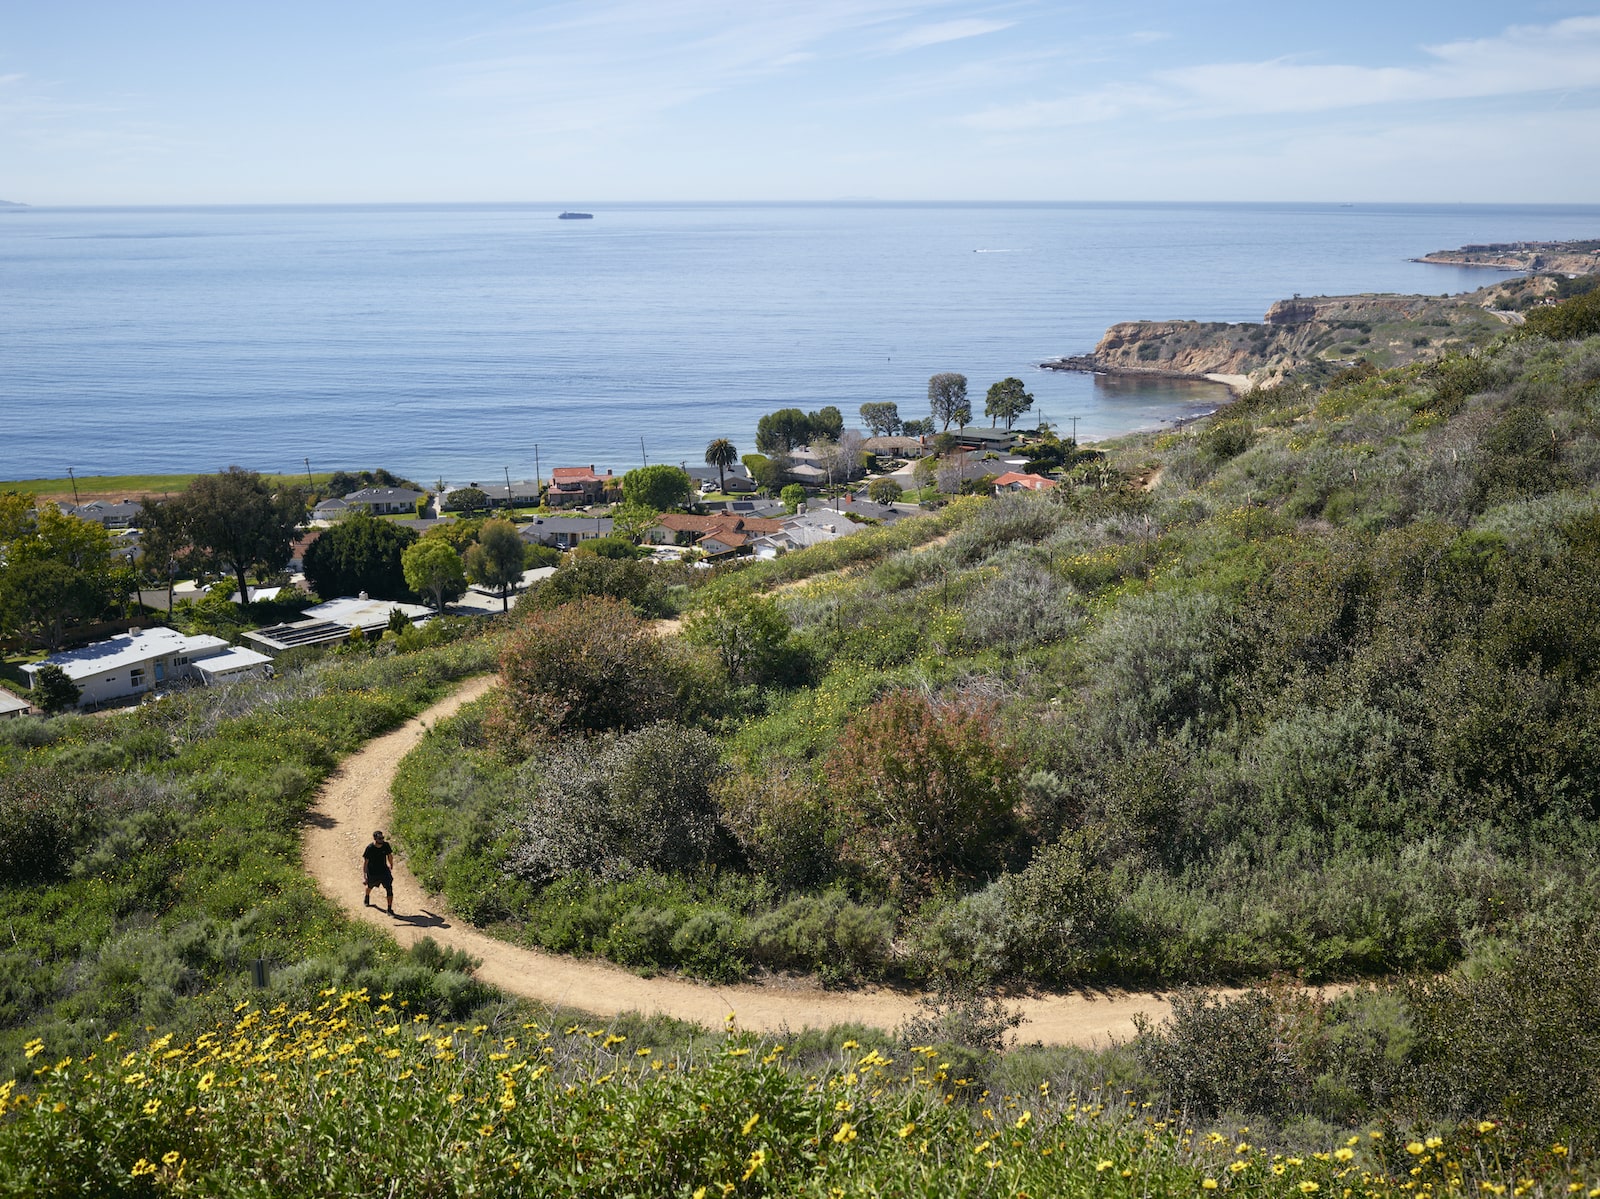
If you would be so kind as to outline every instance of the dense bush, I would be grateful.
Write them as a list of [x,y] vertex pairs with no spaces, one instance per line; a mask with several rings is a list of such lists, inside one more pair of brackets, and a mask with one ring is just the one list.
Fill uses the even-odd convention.
[[538,782],[515,821],[517,839],[506,860],[506,870],[538,886],[576,871],[602,878],[622,878],[640,870],[690,870],[726,860],[733,851],[712,794],[723,771],[714,742],[703,732],[663,722],[619,737],[564,747],[538,769]]
[[1009,784],[1015,768],[1013,755],[1000,741],[992,719],[984,714],[936,707],[924,697],[900,690],[889,694],[851,721],[824,767],[841,827],[840,856],[873,888],[897,894],[923,894],[939,883],[978,881],[998,873],[1004,863],[1013,826],[1014,795]]
[[506,739],[552,738],[564,733],[587,733],[638,728],[666,715],[673,685],[671,666],[659,641],[622,602],[614,599],[587,597],[548,611],[536,608],[520,616],[519,624],[506,639],[501,654],[501,674],[505,687],[499,730]]

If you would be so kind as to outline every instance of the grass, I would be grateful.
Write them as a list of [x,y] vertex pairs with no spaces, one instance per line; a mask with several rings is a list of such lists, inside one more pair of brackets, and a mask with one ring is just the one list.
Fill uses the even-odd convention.
[[[194,479],[200,477],[198,473],[171,474],[89,475],[76,477],[76,491],[81,495],[125,495],[162,494],[181,491]],[[74,489],[74,480],[66,477],[20,480],[0,480],[0,490],[40,496],[71,495]],[[305,473],[263,475],[268,481],[295,484],[305,481]],[[333,472],[324,472],[311,475],[314,486],[323,486],[331,480]]]

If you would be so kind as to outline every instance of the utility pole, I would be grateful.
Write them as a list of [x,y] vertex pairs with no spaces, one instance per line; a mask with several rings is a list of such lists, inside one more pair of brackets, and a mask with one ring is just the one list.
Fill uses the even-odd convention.
[[536,476],[535,480],[536,488],[536,496],[542,488],[539,452],[539,447],[536,442],[534,446],[536,463]]
[[1071,438],[1074,451],[1078,448],[1077,432],[1077,428],[1080,417],[1076,415],[1072,415],[1067,418],[1072,422],[1072,433]]
[[69,479],[71,480],[74,497],[74,503],[77,507],[80,503],[78,492],[76,485],[75,474],[74,468],[69,466]]
[[508,466],[502,466],[504,471],[507,491],[506,504],[508,511],[512,505],[512,491],[509,476],[509,470]]
[[646,468],[649,465],[643,435],[640,439],[641,451],[641,455],[643,460],[643,464]]
[[312,479],[312,474],[308,456],[303,459],[306,470],[308,486],[308,492],[314,490],[314,485]]

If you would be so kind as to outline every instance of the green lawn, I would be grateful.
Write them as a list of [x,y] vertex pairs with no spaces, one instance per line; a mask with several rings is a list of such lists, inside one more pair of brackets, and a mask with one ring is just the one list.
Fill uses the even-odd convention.
[[[143,494],[180,491],[199,475],[192,474],[167,474],[88,476],[77,476],[76,487],[79,494],[107,494],[114,493]],[[0,490],[35,495],[73,492],[74,480],[65,477],[50,479],[0,480]],[[265,475],[268,480],[296,483],[304,482],[306,475],[301,474]],[[332,479],[332,472],[312,474],[314,485],[324,485]]]

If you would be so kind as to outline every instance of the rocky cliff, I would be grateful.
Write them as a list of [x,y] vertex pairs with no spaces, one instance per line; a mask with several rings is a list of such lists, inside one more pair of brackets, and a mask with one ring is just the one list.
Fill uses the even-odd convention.
[[1274,303],[1260,323],[1207,323],[1190,321],[1128,322],[1112,326],[1091,353],[1040,364],[1048,368],[1119,374],[1187,377],[1226,376],[1236,385],[1268,384],[1295,370],[1318,363],[1336,367],[1365,360],[1383,368],[1491,339],[1516,318],[1489,310],[1491,288],[1481,292],[1450,298],[1379,294],[1335,297],[1299,297]]
[[1433,252],[1413,261],[1428,263],[1475,266],[1511,271],[1536,272],[1573,275],[1600,273],[1600,240],[1557,242],[1514,242],[1464,246],[1456,250]]

